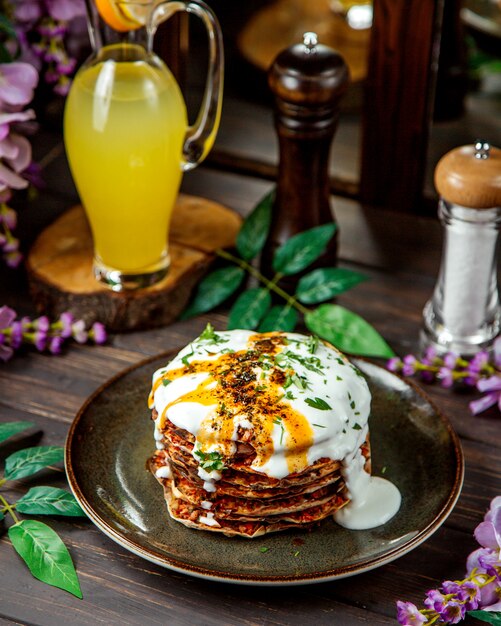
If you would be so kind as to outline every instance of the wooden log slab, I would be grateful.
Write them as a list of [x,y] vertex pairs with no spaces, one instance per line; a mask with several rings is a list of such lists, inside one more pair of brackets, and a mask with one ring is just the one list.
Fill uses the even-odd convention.
[[64,311],[69,311],[89,324],[99,321],[105,324],[108,330],[117,332],[149,328],[165,325],[175,320],[185,307],[196,284],[210,267],[215,257],[215,249],[233,246],[241,223],[240,216],[228,208],[203,198],[180,194],[172,218],[169,240],[169,252],[172,261],[168,274],[161,282],[151,287],[134,291],[117,293],[95,280],[92,267],[93,251],[92,235],[83,208],[79,205],[73,207],[59,217],[40,234],[29,253],[26,264],[31,293],[37,310],[53,318],[57,317]]

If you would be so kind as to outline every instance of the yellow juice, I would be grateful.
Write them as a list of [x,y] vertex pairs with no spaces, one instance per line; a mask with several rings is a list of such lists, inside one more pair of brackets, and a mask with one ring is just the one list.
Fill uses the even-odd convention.
[[111,53],[106,60],[107,47],[102,51],[95,64],[82,69],[76,76],[66,103],[65,116],[65,144],[73,177],[91,225],[96,260],[109,268],[126,273],[142,273],[166,261],[168,226],[182,176],[182,148],[187,126],[186,108],[177,84],[168,69],[160,62],[149,63],[146,52],[139,46],[122,44],[108,47]]

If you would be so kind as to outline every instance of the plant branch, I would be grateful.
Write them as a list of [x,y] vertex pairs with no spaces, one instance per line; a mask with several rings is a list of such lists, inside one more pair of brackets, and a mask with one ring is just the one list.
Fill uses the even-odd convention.
[[284,299],[288,305],[296,309],[304,315],[310,311],[297,301],[295,297],[290,295],[276,284],[282,276],[282,274],[278,273],[271,280],[267,278],[258,270],[244,260],[223,249],[217,249],[216,254],[222,258],[236,264],[262,283],[271,291],[272,291]]
[[5,510],[10,514],[16,524],[20,521],[14,511],[13,506],[9,504],[5,498],[0,494],[0,501],[4,506]]

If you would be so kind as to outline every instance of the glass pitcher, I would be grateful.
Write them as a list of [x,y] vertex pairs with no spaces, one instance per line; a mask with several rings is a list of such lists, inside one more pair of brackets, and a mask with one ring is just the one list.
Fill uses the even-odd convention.
[[[201,162],[213,145],[220,119],[223,82],[223,53],[221,32],[214,14],[203,2],[175,0],[144,0],[140,1],[96,0],[99,13],[93,0],[87,0],[89,31],[93,54],[77,73],[66,102],[64,121],[64,139],[71,172],[89,220],[94,240],[94,272],[97,279],[116,291],[145,287],[160,281],[166,274],[170,263],[167,241],[170,218],[178,193],[183,172],[191,169]],[[158,25],[181,10],[202,18],[208,32],[209,52],[208,76],[200,111],[193,126],[189,126],[185,103],[173,75],[152,49],[154,36]]]

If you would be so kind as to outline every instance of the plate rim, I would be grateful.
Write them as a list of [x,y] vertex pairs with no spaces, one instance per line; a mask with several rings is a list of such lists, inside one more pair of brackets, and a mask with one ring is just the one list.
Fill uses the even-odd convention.
[[306,573],[293,575],[259,576],[248,574],[238,574],[209,569],[160,554],[152,547],[148,549],[121,533],[94,509],[81,490],[73,467],[71,450],[75,440],[78,426],[89,405],[99,396],[116,382],[131,373],[157,360],[171,358],[180,350],[175,348],[145,358],[113,375],[91,393],[81,406],[72,422],[66,438],[64,464],[69,486],[73,494],[89,518],[104,534],[124,548],[136,555],[166,569],[208,580],[238,584],[260,586],[312,584],[331,581],[370,571],[389,563],[408,553],[425,541],[444,523],[452,511],[460,495],[464,478],[465,465],[461,442],[450,421],[421,388],[416,384],[370,360],[360,357],[349,356],[350,361],[360,361],[383,371],[387,374],[406,384],[426,402],[430,405],[446,429],[453,445],[456,468],[454,480],[447,498],[440,510],[431,522],[405,543],[369,560],[319,572]]

